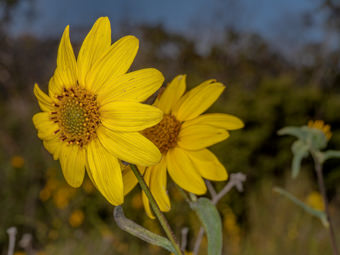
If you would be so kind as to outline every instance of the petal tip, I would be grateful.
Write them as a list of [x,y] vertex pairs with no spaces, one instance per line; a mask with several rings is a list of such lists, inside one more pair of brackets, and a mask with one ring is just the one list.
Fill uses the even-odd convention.
[[68,35],[69,35],[69,30],[70,26],[68,25],[67,25],[64,30],[63,34]]
[[139,40],[136,36],[132,35],[126,35],[128,36],[123,37],[131,43],[136,44],[137,49],[139,46]]
[[33,92],[36,97],[39,97],[37,95],[40,89],[37,83],[34,84]]
[[110,21],[108,17],[106,16],[102,16],[104,17],[99,17],[96,21],[95,23],[99,23],[100,26],[110,25]]

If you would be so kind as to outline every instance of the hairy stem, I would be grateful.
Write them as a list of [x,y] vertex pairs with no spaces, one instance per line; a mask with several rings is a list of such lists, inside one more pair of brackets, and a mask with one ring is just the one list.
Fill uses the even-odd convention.
[[188,239],[189,228],[187,227],[186,227],[182,229],[181,232],[181,250],[184,250],[182,251],[186,250]]
[[16,237],[17,231],[16,227],[10,227],[7,231],[7,232],[9,236],[9,242],[8,255],[12,255],[14,254],[15,244]]
[[326,192],[325,183],[324,185],[323,171],[322,169],[323,167],[318,158],[314,153],[312,153],[315,165],[315,169],[317,174],[318,183],[321,195],[322,195],[325,209],[326,216],[329,223],[329,230],[331,241],[333,251],[333,255],[339,255],[338,249],[336,243],[336,239],[334,230],[329,210],[329,205]]
[[183,255],[183,253],[180,248],[179,244],[177,242],[172,230],[171,229],[165,217],[161,211],[158,205],[145,182],[143,177],[137,168],[137,166],[133,164],[129,164],[140,185],[142,189],[145,193],[147,197],[156,216],[165,232],[168,238],[172,244],[176,252],[176,255]]

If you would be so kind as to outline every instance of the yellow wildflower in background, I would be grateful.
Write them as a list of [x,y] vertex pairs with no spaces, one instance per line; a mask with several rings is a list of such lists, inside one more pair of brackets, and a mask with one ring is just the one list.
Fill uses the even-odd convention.
[[93,185],[89,179],[86,179],[83,184],[83,186],[82,186],[85,192],[89,194],[93,193],[95,189]]
[[230,207],[228,207],[224,210],[223,215],[223,225],[227,232],[230,243],[229,241],[230,248],[233,252],[233,254],[239,254],[240,243],[241,239],[241,231],[239,226],[238,225],[236,216]]
[[25,162],[24,158],[18,155],[14,156],[11,159],[11,163],[12,167],[17,168],[21,168],[23,167]]
[[85,217],[84,213],[80,210],[76,210],[72,212],[69,218],[69,222],[71,226],[75,228],[80,226],[83,222]]
[[164,79],[162,74],[155,69],[149,68],[127,73],[137,53],[139,42],[134,36],[126,36],[111,45],[111,33],[110,22],[106,16],[98,19],[86,37],[80,49],[77,60],[74,55],[69,36],[69,25],[65,29],[58,49],[57,66],[54,74],[49,83],[49,96],[41,91],[36,83],[34,93],[38,100],[42,112],[35,114],[33,118],[33,122],[38,131],[38,137],[43,140],[44,147],[53,155],[55,160],[59,159],[65,179],[73,187],[79,187],[83,181],[85,169],[94,184],[107,200],[114,205],[120,205],[124,200],[122,175],[118,158],[131,163],[146,166],[154,165],[160,161],[161,155],[156,146],[138,132],[158,123],[162,118],[162,112],[154,106],[140,104],[160,87]]
[[308,127],[317,129],[322,131],[329,141],[332,135],[331,129],[330,125],[326,125],[323,120],[317,120],[313,121],[311,119],[308,123]]
[[307,204],[314,209],[322,211],[324,211],[324,205],[322,197],[319,192],[313,191],[307,196],[306,201]]
[[[145,129],[142,133],[158,147],[162,154],[162,159],[160,163],[145,170],[144,176],[145,180],[162,211],[170,211],[170,203],[167,192],[167,171],[176,184],[185,190],[198,195],[206,193],[206,186],[203,178],[216,181],[226,180],[228,176],[227,171],[217,158],[207,147],[222,141],[229,137],[229,130],[239,129],[243,127],[243,122],[235,116],[219,113],[211,113],[203,114],[218,98],[225,89],[224,85],[214,80],[209,80],[202,83],[196,87],[185,93],[186,87],[186,75],[179,75],[169,84],[161,95],[155,101],[154,105],[163,111],[163,118],[160,123],[150,128]],[[143,200],[147,214],[153,218],[148,199],[143,191]]]
[[53,195],[53,201],[57,208],[59,209],[63,209],[67,207],[71,198],[75,195],[75,191],[74,189],[69,187],[70,186],[63,186],[65,187],[61,187],[58,189],[56,191]]

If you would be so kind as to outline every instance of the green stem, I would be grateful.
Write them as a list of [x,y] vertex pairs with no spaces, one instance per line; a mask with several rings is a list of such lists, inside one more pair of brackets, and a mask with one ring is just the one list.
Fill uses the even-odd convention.
[[315,169],[317,174],[318,183],[321,195],[322,195],[325,209],[326,216],[329,223],[329,230],[331,241],[333,252],[334,255],[339,255],[338,249],[336,243],[336,239],[335,235],[332,221],[330,216],[328,199],[327,198],[326,190],[324,182],[323,173],[322,167],[323,169],[323,167],[319,160],[317,156],[313,151],[312,154],[314,161],[315,165]]
[[180,248],[179,244],[177,242],[172,230],[171,229],[165,217],[161,211],[158,205],[145,182],[143,177],[137,168],[137,166],[133,164],[129,164],[140,185],[142,189],[145,193],[147,197],[156,216],[165,232],[168,238],[172,244],[176,252],[176,255],[183,255],[183,253]]

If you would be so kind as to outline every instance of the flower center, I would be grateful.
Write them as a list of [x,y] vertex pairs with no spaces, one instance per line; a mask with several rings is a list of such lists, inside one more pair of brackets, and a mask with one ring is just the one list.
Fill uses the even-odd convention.
[[157,146],[161,153],[165,153],[171,148],[175,147],[177,144],[177,138],[181,128],[181,122],[178,121],[173,115],[167,114],[165,116],[164,114],[162,121],[156,125],[152,127],[146,129],[141,133],[145,136],[150,140]]
[[51,120],[52,120],[59,125],[59,129],[55,131],[56,134],[60,132],[60,137],[62,141],[65,141],[70,144],[77,144],[81,146],[88,144],[93,139],[97,137],[96,130],[101,123],[100,119],[99,108],[97,101],[96,96],[85,89],[78,86],[75,86],[69,89],[64,88],[62,95],[57,96],[58,102],[55,106],[55,111],[51,115]]

